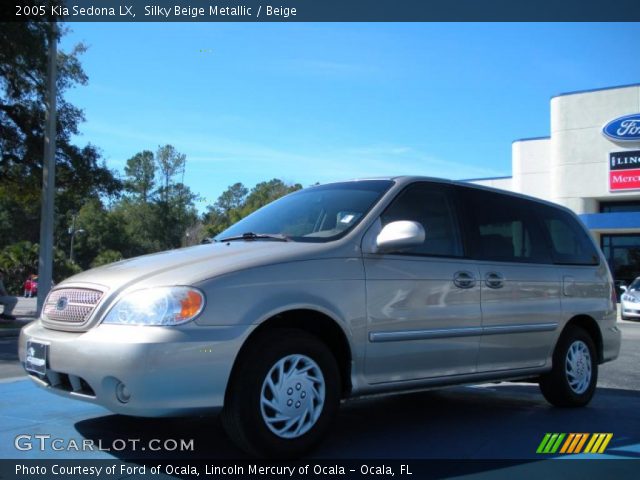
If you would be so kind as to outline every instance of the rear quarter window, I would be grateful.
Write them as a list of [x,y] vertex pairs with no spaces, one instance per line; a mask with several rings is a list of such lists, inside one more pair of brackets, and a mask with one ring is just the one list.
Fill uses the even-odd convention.
[[600,259],[597,251],[587,233],[574,216],[562,210],[543,205],[538,205],[537,210],[543,224],[547,230],[554,263],[572,265],[598,265]]

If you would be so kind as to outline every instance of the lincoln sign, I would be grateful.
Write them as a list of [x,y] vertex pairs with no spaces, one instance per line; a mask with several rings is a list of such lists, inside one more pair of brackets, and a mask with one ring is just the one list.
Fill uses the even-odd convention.
[[609,187],[610,191],[614,191],[633,190],[640,189],[640,151],[627,151],[625,152],[612,152],[609,156]]

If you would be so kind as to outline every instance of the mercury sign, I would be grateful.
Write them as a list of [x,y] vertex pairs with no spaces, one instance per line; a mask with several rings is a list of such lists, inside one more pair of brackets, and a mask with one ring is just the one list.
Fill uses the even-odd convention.
[[611,121],[604,126],[602,131],[605,136],[614,141],[633,142],[640,142],[640,113],[625,116],[617,118]]
[[636,190],[640,189],[640,151],[628,151],[624,152],[612,152],[609,156],[609,187],[610,191]]

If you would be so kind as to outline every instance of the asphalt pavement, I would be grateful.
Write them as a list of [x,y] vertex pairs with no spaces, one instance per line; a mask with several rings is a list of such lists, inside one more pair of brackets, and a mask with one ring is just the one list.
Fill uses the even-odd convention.
[[[546,403],[535,384],[505,383],[458,387],[398,395],[384,395],[352,400],[344,403],[327,438],[313,454],[314,458],[339,459],[367,458],[460,459],[541,459],[536,449],[546,432],[612,432],[613,437],[605,454],[598,458],[640,458],[640,328],[638,322],[620,322],[623,338],[620,358],[601,367],[597,393],[588,407],[579,409],[555,408]],[[27,459],[32,458],[149,459],[167,456],[184,459],[239,459],[245,456],[229,442],[217,418],[145,419],[116,415],[98,406],[50,394],[37,387],[26,377],[17,362],[16,338],[0,338],[0,403],[0,458]],[[19,450],[14,443],[18,435],[45,435],[81,444],[88,440],[102,447],[98,451],[56,450],[49,445],[42,449]],[[171,447],[174,441],[192,443],[194,449],[185,451],[149,448],[168,442]],[[123,438],[137,441],[121,449]]]

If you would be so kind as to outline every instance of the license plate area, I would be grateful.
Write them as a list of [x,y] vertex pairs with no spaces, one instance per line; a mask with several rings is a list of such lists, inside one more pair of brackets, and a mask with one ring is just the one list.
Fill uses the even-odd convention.
[[25,369],[29,372],[42,376],[46,375],[48,356],[48,349],[49,345],[43,343],[32,341],[27,341],[25,365]]

